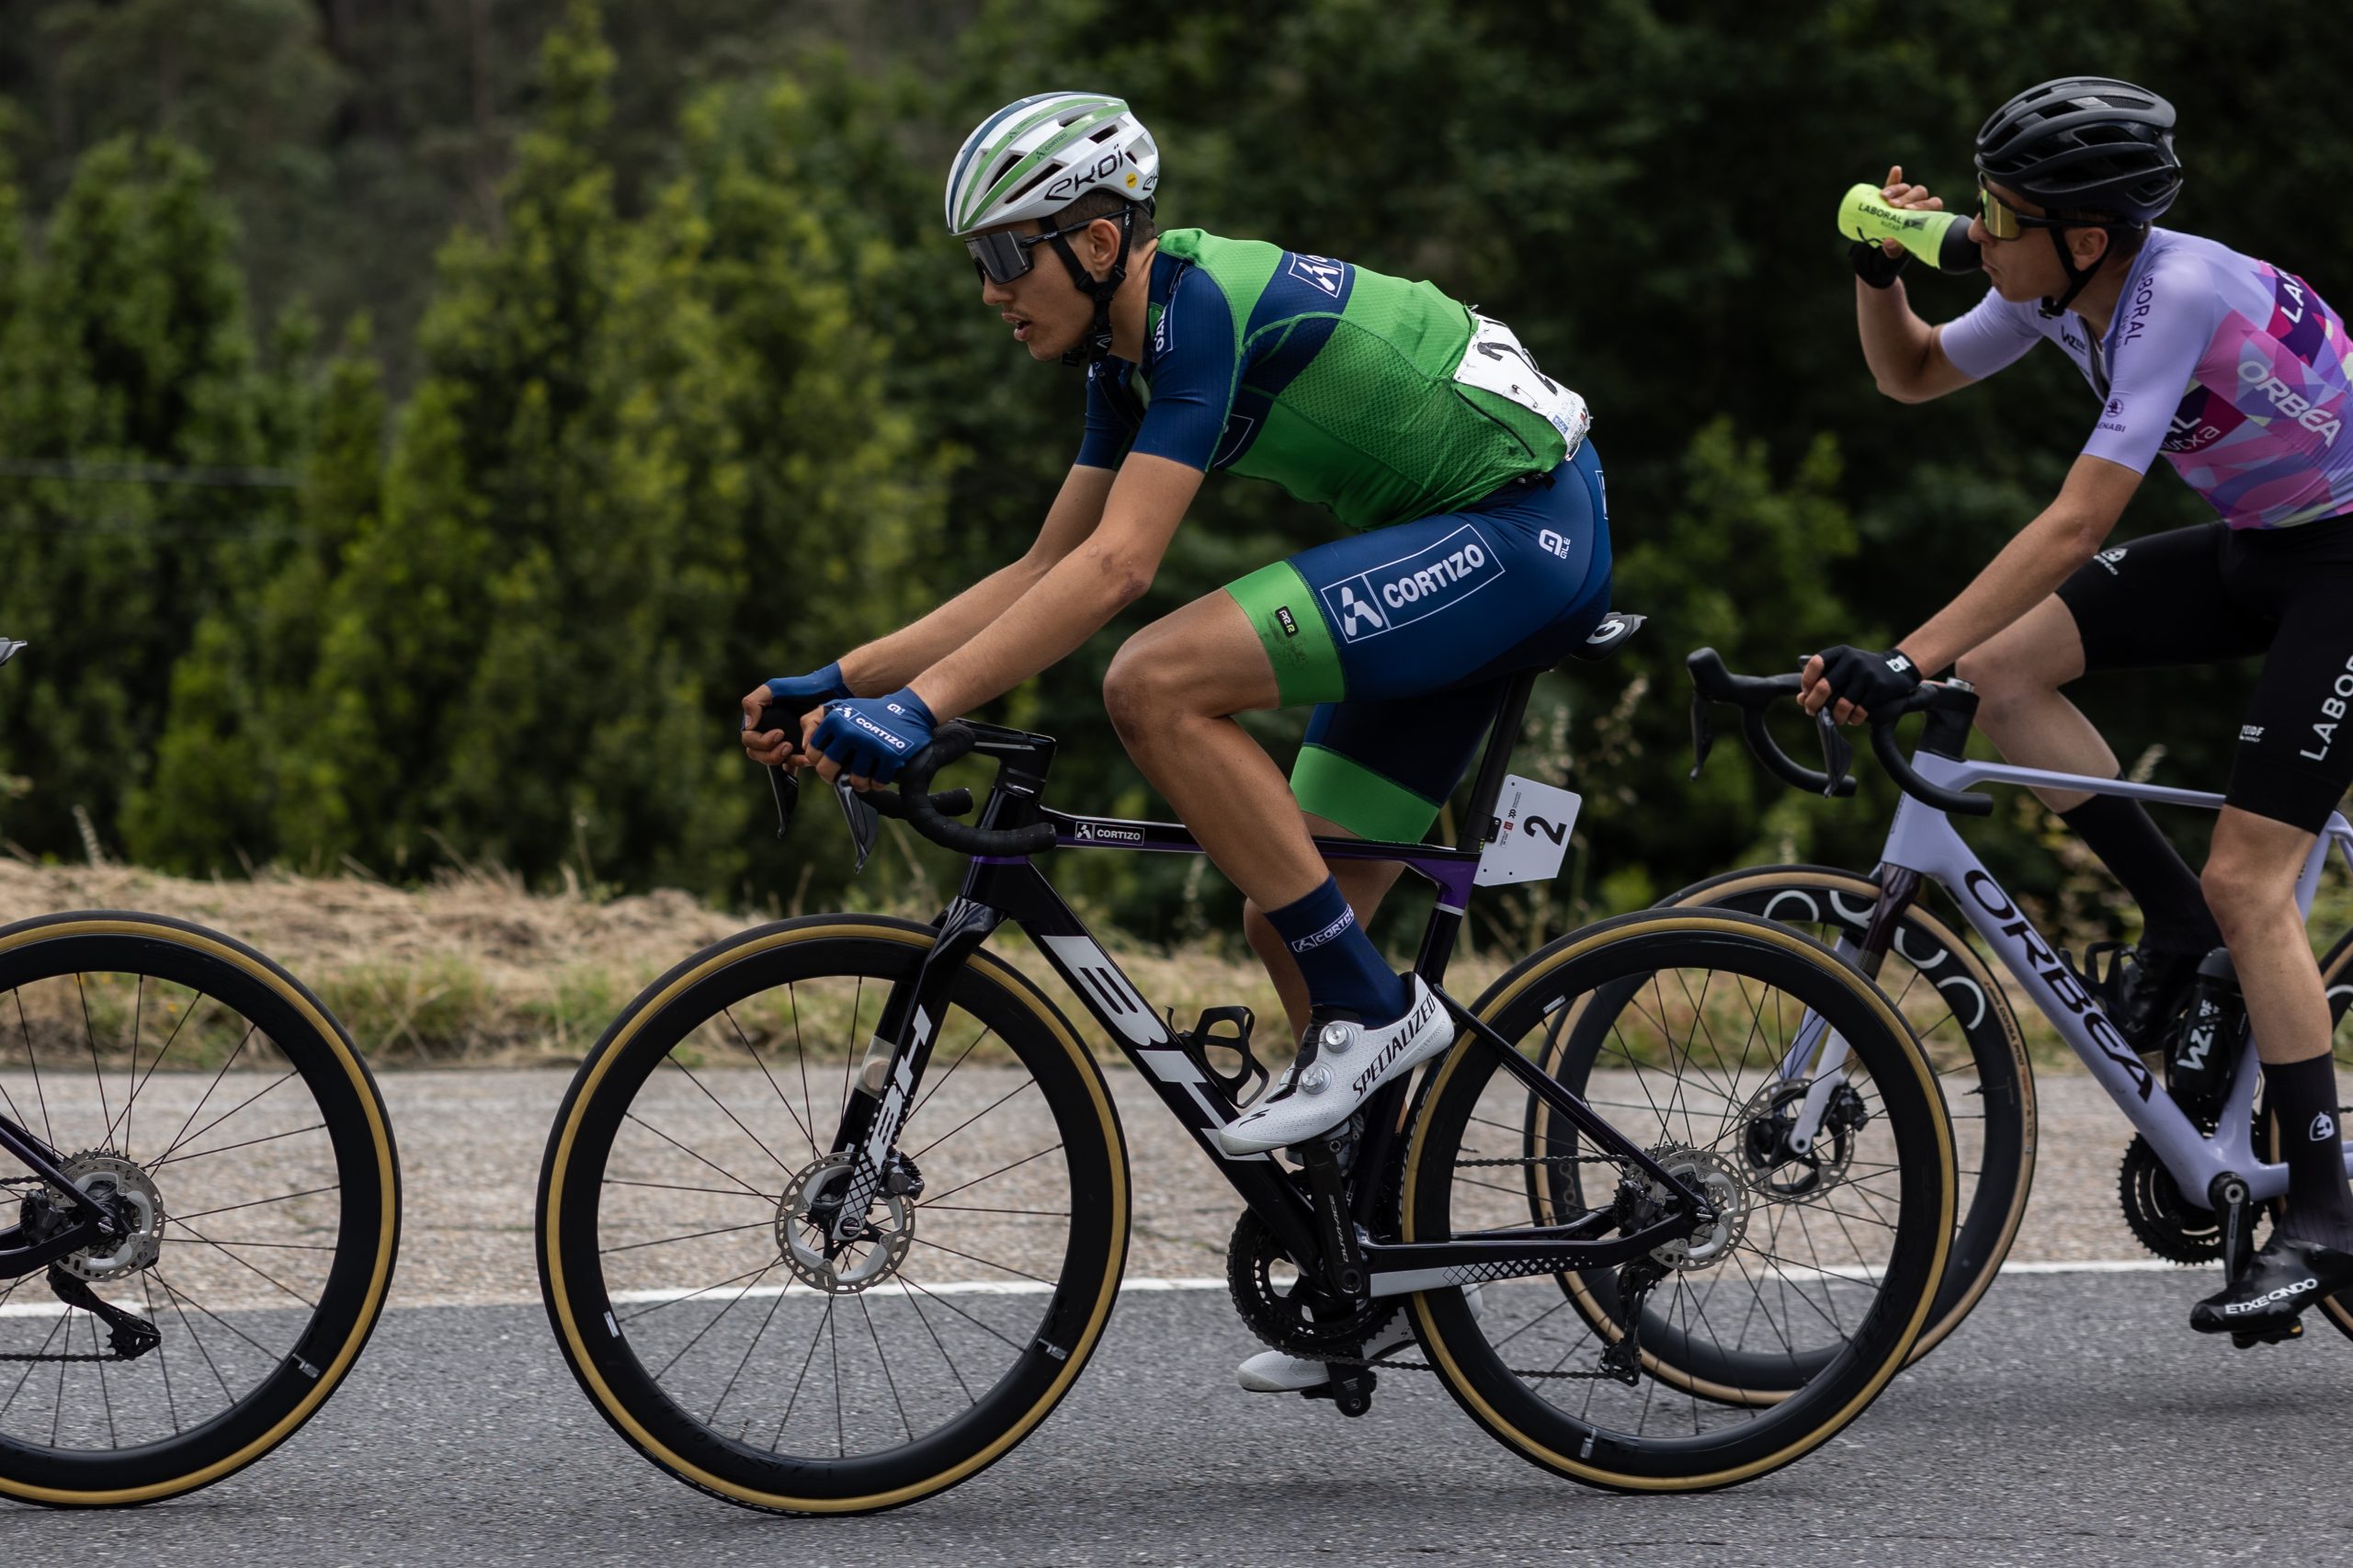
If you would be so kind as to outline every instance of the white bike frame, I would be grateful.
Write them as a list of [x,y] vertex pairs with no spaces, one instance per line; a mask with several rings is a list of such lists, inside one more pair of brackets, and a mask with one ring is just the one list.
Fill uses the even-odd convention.
[[[1882,852],[1881,869],[1905,869],[1943,886],[1967,921],[2160,1157],[2188,1202],[2205,1209],[2213,1179],[2227,1172],[2243,1177],[2254,1200],[2280,1197],[2288,1190],[2287,1167],[2257,1160],[2253,1144],[2253,1100],[2260,1074],[2252,1036],[2234,1074],[2217,1131],[2208,1136],[2184,1113],[2075,976],[1969,848],[1944,812],[1906,794],[1899,801]],[[1911,759],[1915,772],[1929,783],[1959,792],[1984,783],[2057,788],[2216,811],[2225,801],[2218,794],[1941,756],[1923,750]],[[1792,1142],[1809,1144],[1846,1058],[1846,1044],[1834,1035],[1810,1067],[1824,1031],[1818,1020],[1808,1019],[1780,1068],[1784,1079],[1813,1084]],[[2332,844],[2353,870],[2353,826],[2342,813],[2333,813],[2313,845],[2295,888],[2299,912],[2307,917]],[[2346,1168],[2353,1175],[2353,1144],[2346,1145]],[[1851,958],[1856,945],[1849,937],[1839,948]]]

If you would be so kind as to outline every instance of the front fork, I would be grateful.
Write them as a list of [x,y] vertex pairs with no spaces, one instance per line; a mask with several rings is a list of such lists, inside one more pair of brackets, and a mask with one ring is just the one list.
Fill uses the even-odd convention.
[[[1849,1045],[1820,1016],[1809,1011],[1802,1021],[1778,1072],[1783,1084],[1808,1083],[1808,1092],[1788,1137],[1792,1153],[1806,1154],[1820,1133],[1823,1119],[1842,1076]],[[1881,892],[1860,938],[1853,943],[1842,938],[1836,949],[1875,983],[1903,918],[1917,896],[1922,879],[1916,869],[1882,864],[1875,876]]]
[[895,983],[880,1017],[832,1147],[835,1152],[857,1152],[838,1205],[825,1224],[832,1251],[846,1246],[864,1234],[867,1212],[887,1180],[891,1153],[910,1113],[945,1014],[948,992],[962,965],[1006,918],[1002,911],[961,896],[950,903],[938,923],[938,936],[913,978]]

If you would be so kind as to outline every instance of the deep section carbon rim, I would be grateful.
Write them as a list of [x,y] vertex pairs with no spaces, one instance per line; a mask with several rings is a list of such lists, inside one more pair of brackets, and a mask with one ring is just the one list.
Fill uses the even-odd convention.
[[822,1221],[849,1178],[835,1138],[892,983],[914,973],[930,937],[845,919],[819,933],[770,930],[692,960],[653,988],[593,1053],[559,1122],[543,1186],[542,1263],[556,1324],[583,1382],[619,1430],[682,1479],[746,1505],[793,1511],[884,1507],[953,1483],[1004,1451],[1058,1400],[1098,1335],[1125,1250],[1126,1186],[1116,1122],[1099,1076],[1048,1004],[991,960],[974,960],[958,978],[885,1187],[857,1242],[829,1250]]
[[[24,923],[0,946],[0,1111],[61,1154],[66,1176],[134,1221],[126,1240],[62,1259],[63,1290],[45,1267],[0,1283],[0,1494],[56,1505],[148,1501],[220,1478],[290,1436],[344,1375],[381,1311],[397,1234],[397,1171],[383,1108],[362,1063],[313,997],[265,960],[222,937],[157,917],[98,913]],[[54,1225],[59,1206],[40,1180],[12,1167],[5,1199],[8,1221],[38,1230]],[[83,1290],[152,1334],[153,1343],[129,1357],[100,1316],[67,1300]]]
[[[1557,945],[1504,978],[1480,1009],[1527,1058],[1543,1063],[1651,1157],[1708,1191],[1719,1221],[1659,1256],[1665,1272],[1634,1306],[1616,1268],[1484,1285],[1475,1301],[1450,1290],[1424,1298],[1421,1323],[1457,1396],[1482,1424],[1538,1462],[1602,1485],[1655,1488],[1725,1485],[1788,1462],[1849,1422],[1894,1372],[1924,1322],[1950,1231],[1950,1145],[1928,1077],[1883,999],[1817,944],[1734,914],[1625,916]],[[1419,1125],[1409,1210],[1417,1238],[1548,1224],[1611,1202],[1626,1179],[1563,1119],[1480,1052],[1459,1052],[1439,1074]],[[1795,1086],[1780,1078],[1808,1014],[1827,1016],[1849,1045],[1846,1065],[1824,1076],[1824,1132],[1809,1153],[1790,1146]],[[1524,1377],[1519,1368],[1567,1371],[1600,1365],[1637,1320],[1641,1372],[1630,1382]]]

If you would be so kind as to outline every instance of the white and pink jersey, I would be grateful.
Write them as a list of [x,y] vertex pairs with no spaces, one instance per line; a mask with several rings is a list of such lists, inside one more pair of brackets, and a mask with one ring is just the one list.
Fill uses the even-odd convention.
[[2278,528],[2353,513],[2353,440],[2346,439],[2349,382],[2346,326],[2302,278],[2209,240],[2157,227],[2138,257],[2104,341],[2092,344],[2082,318],[2071,312],[2046,320],[2033,302],[2009,303],[1990,290],[1972,311],[1943,326],[1939,343],[1954,367],[1979,380],[2018,359],[2040,337],[2056,341],[2106,402],[2084,452],[2143,472],[2159,451],[2233,528]]

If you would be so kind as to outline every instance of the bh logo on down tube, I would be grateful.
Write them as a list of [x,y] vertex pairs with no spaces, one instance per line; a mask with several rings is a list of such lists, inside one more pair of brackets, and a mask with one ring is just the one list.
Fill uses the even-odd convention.
[[1361,642],[1445,610],[1503,576],[1505,569],[1495,549],[1468,522],[1422,550],[1325,585],[1319,591],[1328,616],[1344,642]]

